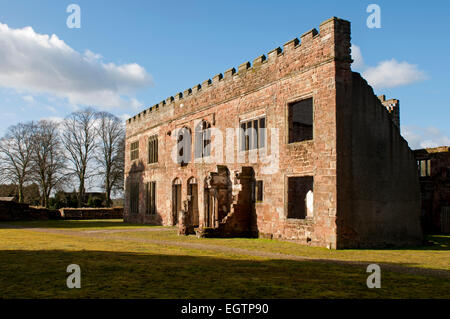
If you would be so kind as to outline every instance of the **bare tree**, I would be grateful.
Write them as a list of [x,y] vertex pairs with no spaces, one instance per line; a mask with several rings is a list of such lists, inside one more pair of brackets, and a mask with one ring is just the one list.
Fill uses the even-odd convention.
[[31,180],[31,176],[30,171],[31,167],[32,145],[32,141],[31,137],[33,129],[33,123],[19,123],[19,124],[8,127],[6,134],[0,141],[0,156],[2,164],[2,179],[17,185],[18,191],[18,201],[22,204],[24,201],[24,185]]
[[101,173],[103,177],[103,185],[106,195],[106,205],[110,208],[111,202],[111,194],[113,190],[123,188],[124,160],[125,132],[123,123],[117,117],[110,113],[106,112],[97,112],[98,126],[98,135],[100,139],[96,158],[102,169]]
[[69,169],[73,175],[79,180],[78,198],[78,206],[82,207],[84,202],[86,181],[93,176],[89,164],[93,158],[96,146],[96,130],[95,125],[96,113],[92,108],[88,108],[81,111],[73,112],[67,117],[65,119],[62,125],[62,143],[67,152],[67,157],[72,165]]
[[52,190],[62,182],[65,178],[65,158],[60,137],[58,123],[53,121],[41,120],[34,125],[32,137],[33,152],[32,153],[32,170],[34,178],[39,182],[41,191],[41,205],[45,207],[49,207],[49,198]]

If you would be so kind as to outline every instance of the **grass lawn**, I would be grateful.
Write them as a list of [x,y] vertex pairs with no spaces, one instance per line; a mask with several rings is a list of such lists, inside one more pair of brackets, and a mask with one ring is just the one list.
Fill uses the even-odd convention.
[[[178,236],[173,228],[126,224],[118,220],[106,221],[47,221],[6,223],[13,228],[0,227],[0,298],[450,298],[450,277],[431,273],[413,274],[406,271],[383,270],[383,264],[401,265],[405,269],[415,268],[446,271],[450,272],[450,236],[429,236],[430,245],[398,250],[342,250],[338,251],[301,246],[294,243],[260,239],[198,239],[193,236]],[[381,289],[368,289],[366,285],[368,263],[381,263]],[[67,289],[66,284],[66,267],[73,263],[81,266],[81,289]],[[314,258],[315,261],[294,260],[281,256],[274,258],[273,253]],[[324,259],[363,262],[359,265],[332,263]],[[241,248],[262,254],[257,256],[244,252]]]

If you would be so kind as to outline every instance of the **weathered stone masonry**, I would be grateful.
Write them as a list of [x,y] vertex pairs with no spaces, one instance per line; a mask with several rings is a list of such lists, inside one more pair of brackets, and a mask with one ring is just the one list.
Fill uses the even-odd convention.
[[[253,61],[241,64],[237,71],[233,68],[143,111],[127,121],[125,180],[126,193],[124,215],[126,221],[154,224],[174,225],[181,221],[182,232],[225,236],[252,235],[296,240],[304,244],[334,248],[414,244],[421,241],[419,191],[416,165],[411,151],[389,113],[364,80],[350,69],[350,22],[331,17],[320,25],[319,32],[314,29]],[[265,126],[267,130],[262,148],[275,155],[276,144],[280,152],[271,160],[279,169],[269,173],[263,161],[251,162],[250,157],[258,150],[241,150],[241,137],[225,138],[226,128],[238,128],[250,121],[253,125]],[[199,121],[223,132],[223,154],[228,154],[231,146],[235,157],[245,154],[245,161],[240,164],[225,157],[221,162],[207,162],[220,151],[212,147],[211,154],[194,162],[196,146],[195,132]],[[182,127],[192,131],[191,162],[180,164],[172,159],[172,152],[177,149],[178,132]],[[312,128],[312,139],[290,142],[289,135],[294,126],[298,135]],[[292,116],[294,108],[303,110],[303,104],[312,106],[312,112]],[[154,141],[149,152],[149,140],[157,139],[157,161],[154,152]],[[133,142],[135,158],[138,144],[137,159],[131,160],[131,146]],[[270,128],[278,128],[278,136],[270,134]],[[212,136],[210,145],[215,145],[217,137]]]

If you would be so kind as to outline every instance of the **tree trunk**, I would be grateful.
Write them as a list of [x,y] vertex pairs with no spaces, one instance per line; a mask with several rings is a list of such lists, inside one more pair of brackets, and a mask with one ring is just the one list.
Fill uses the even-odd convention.
[[18,186],[18,201],[19,203],[23,203],[24,202],[23,189],[23,184],[20,182]]
[[106,193],[106,207],[111,207],[111,202],[110,197],[111,189],[110,185],[109,176],[107,176],[106,179],[106,185],[105,189]]
[[83,207],[84,193],[84,181],[81,181],[80,184],[79,189],[78,204],[78,208],[79,208]]

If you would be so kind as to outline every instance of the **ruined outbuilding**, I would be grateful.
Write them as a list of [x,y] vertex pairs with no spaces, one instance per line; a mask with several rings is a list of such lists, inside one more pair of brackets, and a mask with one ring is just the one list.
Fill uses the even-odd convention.
[[255,236],[293,240],[304,244],[333,248],[380,247],[390,245],[412,245],[421,243],[420,212],[420,194],[416,162],[407,142],[400,136],[398,108],[393,105],[386,107],[363,78],[351,70],[350,39],[350,22],[333,17],[320,24],[319,31],[313,29],[264,55],[230,69],[149,108],[127,120],[124,221],[163,225],[178,225],[181,233],[202,236]]
[[413,150],[417,161],[418,167],[421,190],[421,215],[423,228],[426,233],[443,233],[450,234],[450,147],[446,146]]

